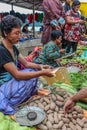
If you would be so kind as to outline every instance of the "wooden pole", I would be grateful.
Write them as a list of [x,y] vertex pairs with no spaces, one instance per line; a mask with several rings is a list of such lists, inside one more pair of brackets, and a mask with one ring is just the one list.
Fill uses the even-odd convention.
[[11,9],[13,12],[13,2],[11,5]]
[[35,0],[33,0],[33,36],[35,39]]

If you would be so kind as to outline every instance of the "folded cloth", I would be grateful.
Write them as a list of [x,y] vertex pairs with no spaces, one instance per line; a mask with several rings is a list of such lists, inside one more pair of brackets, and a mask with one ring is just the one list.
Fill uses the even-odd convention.
[[52,26],[58,26],[58,21],[55,19],[51,21],[50,24]]
[[66,24],[65,23],[65,19],[62,17],[61,16],[58,20],[58,23],[62,25]]

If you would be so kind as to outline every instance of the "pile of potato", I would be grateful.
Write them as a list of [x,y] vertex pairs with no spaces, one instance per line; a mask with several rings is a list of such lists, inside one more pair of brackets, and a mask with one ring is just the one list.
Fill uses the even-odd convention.
[[[45,119],[41,124],[37,125],[37,128],[39,128],[39,130],[87,130],[87,120],[84,116],[83,118],[83,111],[79,106],[75,106],[73,111],[66,114],[64,114],[63,108],[65,101],[71,96],[68,93],[64,92],[63,93],[55,94],[51,94],[48,96],[44,96],[39,99],[32,102],[27,105],[32,106],[37,106],[43,109],[46,113],[46,117]],[[60,92],[60,91],[62,92],[61,90],[57,90]]]

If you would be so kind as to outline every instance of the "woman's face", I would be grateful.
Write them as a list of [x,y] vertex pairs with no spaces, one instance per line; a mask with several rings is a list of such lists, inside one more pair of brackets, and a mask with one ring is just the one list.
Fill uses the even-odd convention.
[[5,34],[6,37],[4,38],[7,39],[10,43],[14,44],[18,42],[21,37],[21,28],[19,27],[15,28],[13,28],[11,32],[9,34]]
[[80,7],[80,5],[76,5],[78,6],[75,6],[73,10],[74,10],[75,13],[77,13]]
[[59,45],[60,44],[62,40],[62,36],[58,36],[60,37],[56,39],[56,44]]

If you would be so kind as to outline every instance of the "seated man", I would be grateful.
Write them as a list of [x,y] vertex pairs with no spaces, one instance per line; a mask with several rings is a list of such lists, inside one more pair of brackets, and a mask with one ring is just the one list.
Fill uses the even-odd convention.
[[61,54],[65,53],[65,50],[63,49],[60,50],[59,47],[60,49],[59,45],[60,46],[62,38],[62,34],[60,30],[53,30],[51,34],[51,41],[50,41],[46,44],[42,50],[40,55],[36,58],[34,60],[35,63],[41,64],[45,64],[50,65],[54,67],[58,67],[58,62],[57,64],[56,59],[60,58],[61,56]]

